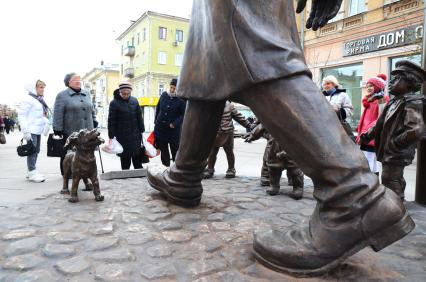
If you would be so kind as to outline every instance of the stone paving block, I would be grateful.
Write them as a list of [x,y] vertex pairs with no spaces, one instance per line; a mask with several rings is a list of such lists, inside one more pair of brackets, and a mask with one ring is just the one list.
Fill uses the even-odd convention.
[[24,239],[11,243],[4,251],[4,255],[7,256],[20,255],[36,251],[37,250],[44,244],[45,240],[41,238],[26,238],[28,239]]
[[154,240],[155,239],[153,235],[151,234],[145,233],[141,233],[143,234],[129,234],[123,235],[123,237],[127,242],[128,245],[141,245]]
[[186,231],[164,231],[163,233],[162,231],[163,237],[164,239],[170,242],[179,243],[189,241],[192,237],[191,233]]
[[170,221],[166,221],[168,222],[161,222],[157,224],[157,228],[162,231],[164,231],[177,230],[182,229],[182,224],[178,222]]
[[103,237],[99,238],[92,238],[87,241],[86,240],[85,249],[88,251],[99,251],[108,249],[117,246],[119,242],[119,238],[117,237]]
[[121,179],[134,178],[146,177],[147,173],[147,169],[141,168],[143,169],[124,170],[118,171],[112,171],[101,174],[100,175],[100,179],[105,180]]
[[71,243],[75,243],[80,241],[86,239],[86,236],[80,233],[70,232],[62,232],[56,234],[53,239],[58,243],[66,244]]
[[3,269],[8,270],[24,271],[27,270],[34,268],[39,265],[43,262],[43,259],[33,254],[28,254],[26,255],[16,256],[8,258],[3,261],[2,260],[3,267],[2,265]]
[[113,233],[114,229],[114,227],[112,223],[109,223],[102,226],[100,226],[94,227],[90,229],[90,233],[95,236],[104,235]]
[[55,268],[60,272],[66,275],[75,275],[80,273],[86,270],[91,267],[91,266],[89,262],[86,258],[85,256],[79,256],[73,258],[58,262],[59,263],[55,264]]
[[35,236],[36,232],[36,230],[34,229],[21,229],[19,230],[14,230],[5,234],[2,236],[2,240],[15,240],[22,239]]
[[14,281],[15,282],[51,282],[60,281],[60,279],[54,274],[50,271],[46,270],[36,270],[34,271],[30,271],[19,275]]
[[176,274],[176,270],[173,264],[169,263],[159,262],[160,263],[148,264],[144,264],[140,266],[140,272],[141,276],[149,280],[161,279],[168,278],[173,278]]
[[105,281],[131,281],[127,279],[126,278],[126,271],[124,265],[118,264],[103,264],[99,265],[96,265],[95,270],[95,278],[96,280]]
[[42,253],[47,257],[53,258],[57,258],[68,257],[75,254],[76,250],[77,249],[73,246],[60,244],[48,244],[42,249]]
[[173,248],[170,246],[166,246],[168,245],[160,244],[162,245],[157,245],[149,247],[146,251],[149,256],[154,258],[161,257],[167,257],[171,256],[173,252]]
[[106,252],[96,253],[90,256],[95,260],[100,261],[102,261],[108,263],[122,263],[134,260],[135,256],[127,249],[119,249],[121,250],[108,251]]

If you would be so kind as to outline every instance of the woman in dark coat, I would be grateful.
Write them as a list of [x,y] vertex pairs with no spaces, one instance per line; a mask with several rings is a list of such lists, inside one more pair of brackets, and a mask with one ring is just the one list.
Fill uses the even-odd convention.
[[129,169],[132,161],[134,169],[142,168],[141,148],[142,136],[145,129],[139,104],[136,98],[131,97],[132,85],[128,82],[119,84],[119,89],[114,90],[114,100],[109,104],[108,127],[108,134],[110,139],[116,138],[123,148],[123,152],[119,154],[121,161],[121,166],[123,170]]
[[155,125],[154,130],[156,147],[161,150],[161,161],[164,166],[169,167],[170,165],[170,160],[169,145],[173,161],[175,161],[176,154],[179,147],[180,135],[180,131],[185,111],[186,103],[185,101],[176,96],[176,89],[177,79],[172,79],[170,83],[170,88],[168,92],[167,91],[163,92],[156,107],[155,120]]

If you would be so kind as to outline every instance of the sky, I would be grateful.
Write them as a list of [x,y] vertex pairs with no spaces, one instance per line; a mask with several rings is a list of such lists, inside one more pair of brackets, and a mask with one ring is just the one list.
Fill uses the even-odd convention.
[[147,10],[189,18],[191,12],[192,0],[124,0],[117,1],[84,0],[1,0],[0,5],[0,81],[3,86],[0,92],[0,104],[16,105],[27,94],[23,87],[30,82],[34,82],[38,79],[46,81],[45,99],[49,105],[53,105],[56,94],[65,88],[63,80],[66,73],[75,72],[82,76],[99,65],[101,61],[108,63],[119,63],[120,57],[120,47],[115,39],[131,24],[131,20],[136,20]]

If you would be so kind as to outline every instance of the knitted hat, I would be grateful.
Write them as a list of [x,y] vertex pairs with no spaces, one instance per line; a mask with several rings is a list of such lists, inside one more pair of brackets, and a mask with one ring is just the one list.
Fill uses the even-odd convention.
[[374,87],[374,93],[377,93],[383,90],[385,90],[384,89],[386,85],[387,76],[384,74],[379,74],[375,77],[370,78],[367,82],[368,83],[372,84]]
[[176,86],[177,84],[177,79],[175,78],[173,78],[170,83],[170,85]]
[[132,84],[129,82],[121,82],[119,85],[119,90],[128,89],[132,90]]
[[323,86],[325,84],[323,83],[330,82],[334,84],[336,88],[340,87],[339,83],[336,77],[332,75],[331,75],[324,77],[322,83]]

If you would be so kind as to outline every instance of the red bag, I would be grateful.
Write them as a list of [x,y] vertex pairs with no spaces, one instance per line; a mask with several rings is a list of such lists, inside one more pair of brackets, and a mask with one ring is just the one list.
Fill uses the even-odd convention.
[[148,137],[147,140],[147,142],[151,144],[152,145],[154,145],[155,141],[155,137],[154,132],[151,132]]

